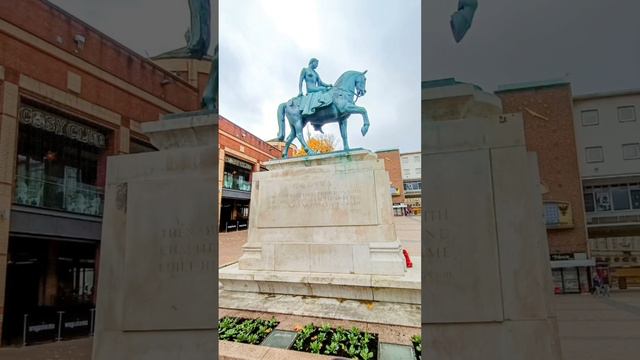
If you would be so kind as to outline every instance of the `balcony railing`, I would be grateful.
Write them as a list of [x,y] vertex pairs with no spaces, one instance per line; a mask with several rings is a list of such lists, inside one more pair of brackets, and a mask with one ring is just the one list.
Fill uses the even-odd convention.
[[244,180],[243,178],[233,177],[225,175],[224,177],[223,184],[223,188],[228,189],[244,191],[250,192],[251,190],[251,182],[249,181]]
[[587,226],[609,225],[638,224],[640,224],[640,210],[634,209],[630,210],[611,211],[593,212],[587,212]]
[[104,200],[104,189],[99,187],[81,183],[74,181],[66,181],[62,178],[45,180],[40,178],[21,176],[17,176],[14,197],[15,204],[63,211],[73,213],[95,216],[102,216]]

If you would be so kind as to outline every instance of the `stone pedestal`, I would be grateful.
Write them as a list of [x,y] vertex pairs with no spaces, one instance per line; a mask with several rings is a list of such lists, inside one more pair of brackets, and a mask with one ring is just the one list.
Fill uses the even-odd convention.
[[156,152],[110,157],[108,161],[98,294],[93,359],[210,359],[215,353],[217,338],[215,330],[217,322],[217,258],[217,135],[217,114],[187,113],[142,126],[156,147],[163,150]]
[[443,359],[532,359],[557,360],[561,359],[556,321],[549,302],[553,292],[536,156],[526,151],[522,116],[518,115],[501,115],[501,105],[498,98],[471,85],[458,84],[442,88],[423,90],[423,141],[422,166],[426,169],[423,189],[426,205],[422,215],[426,237],[423,241],[424,267],[422,281],[426,298],[422,313],[422,321],[425,328],[424,358]]
[[342,152],[273,161],[265,164],[269,171],[254,174],[252,189],[248,239],[238,263],[221,269],[219,276],[225,290],[369,300],[420,303],[420,286],[418,276],[406,268],[401,246],[397,239],[392,219],[392,206],[389,188],[389,177],[382,162],[371,151],[358,149],[346,153]]

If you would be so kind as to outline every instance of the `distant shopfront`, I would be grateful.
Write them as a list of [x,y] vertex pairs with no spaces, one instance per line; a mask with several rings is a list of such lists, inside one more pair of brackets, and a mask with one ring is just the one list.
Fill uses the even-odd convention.
[[225,232],[243,230],[248,229],[249,213],[249,208],[251,193],[251,175],[254,167],[251,163],[229,156],[225,156],[222,190],[222,198],[220,212],[220,231]]
[[9,236],[3,329],[3,344],[22,343],[24,335],[31,342],[54,340],[61,323],[60,336],[70,337],[88,335],[93,322],[102,213],[103,209],[106,159],[109,152],[108,131],[59,111],[30,103],[22,103],[18,113],[19,123],[15,179]]
[[587,259],[585,254],[551,254],[551,263],[554,291],[557,294],[565,294],[589,292],[590,288],[590,275],[595,263],[593,259]]

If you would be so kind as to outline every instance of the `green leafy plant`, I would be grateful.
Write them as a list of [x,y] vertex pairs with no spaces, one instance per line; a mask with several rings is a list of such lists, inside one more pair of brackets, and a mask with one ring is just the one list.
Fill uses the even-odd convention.
[[373,337],[370,333],[366,332],[365,331],[362,337],[362,342],[364,345],[368,345],[371,341],[373,338]]
[[360,351],[359,353],[360,357],[364,360],[369,360],[373,358],[374,354],[368,350],[368,347],[364,346]]
[[338,343],[340,343],[346,340],[346,336],[344,332],[338,330],[333,334],[332,339],[332,341]]
[[347,337],[350,344],[355,345],[359,344],[360,340],[360,336],[351,332],[347,334]]
[[253,344],[259,344],[279,323],[274,317],[270,320],[254,319],[242,319],[230,317],[225,317],[220,319],[218,324],[219,328],[218,331],[220,340],[225,340]]
[[339,349],[339,343],[337,342],[331,342],[330,344],[326,346],[325,350],[325,354],[335,355]]
[[317,340],[315,341],[314,341],[310,344],[311,352],[314,353],[319,354],[322,346],[322,343]]
[[322,342],[323,344],[326,339],[326,333],[319,333],[317,336],[317,341],[321,342],[321,344]]
[[421,335],[415,335],[411,337],[411,340],[413,344],[418,358],[421,358],[421,350],[422,340]]
[[325,333],[327,333],[331,331],[331,328],[329,324],[323,324],[320,328],[320,332]]
[[347,349],[346,347],[346,351],[349,356],[352,357],[356,356],[357,353],[358,355],[358,351],[355,347],[354,344],[351,344]]

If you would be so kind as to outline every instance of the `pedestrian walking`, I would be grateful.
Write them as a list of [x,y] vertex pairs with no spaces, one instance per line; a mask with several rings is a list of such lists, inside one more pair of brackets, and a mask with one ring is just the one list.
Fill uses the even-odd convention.
[[598,296],[601,294],[601,280],[598,274],[596,273],[595,273],[592,280],[593,286],[593,295]]
[[607,273],[605,273],[602,278],[601,281],[602,295],[605,296],[610,297],[609,289],[610,291],[609,277]]

